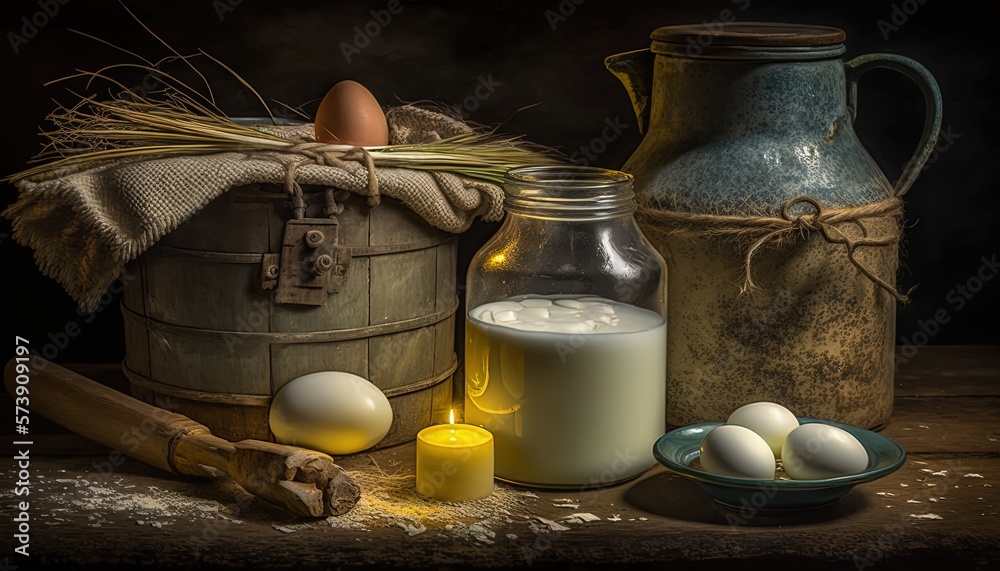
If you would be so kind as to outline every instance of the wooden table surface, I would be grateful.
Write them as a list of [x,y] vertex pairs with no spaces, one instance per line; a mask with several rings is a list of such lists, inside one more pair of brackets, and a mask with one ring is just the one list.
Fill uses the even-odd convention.
[[[839,569],[957,569],[993,567],[1000,556],[1000,347],[926,347],[897,373],[895,408],[891,422],[882,433],[900,443],[909,452],[905,467],[880,480],[859,486],[830,508],[779,517],[727,511],[716,505],[693,484],[658,466],[632,482],[605,489],[570,492],[527,491],[501,486],[501,496],[518,500],[509,514],[495,513],[482,528],[471,527],[477,517],[457,517],[455,522],[402,520],[383,510],[370,526],[344,526],[333,520],[298,520],[234,490],[228,483],[185,480],[129,460],[36,417],[32,421],[30,520],[30,557],[13,556],[13,518],[17,515],[14,462],[11,436],[4,438],[6,463],[0,497],[4,553],[0,555],[0,569],[131,569],[141,566],[166,569],[349,569],[357,567],[509,568],[524,567],[571,569],[632,566],[662,569],[664,563],[679,564],[681,569],[766,568]],[[337,460],[348,469],[401,480],[413,471],[413,444]],[[77,365],[74,369],[116,387],[122,382],[116,365]],[[578,511],[595,515],[599,522],[567,522],[564,518]],[[374,502],[380,490],[368,488]]]

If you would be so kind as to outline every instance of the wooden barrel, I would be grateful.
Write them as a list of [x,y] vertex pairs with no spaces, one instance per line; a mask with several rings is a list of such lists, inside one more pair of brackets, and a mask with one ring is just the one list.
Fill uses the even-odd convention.
[[[454,236],[434,228],[399,202],[384,196],[379,206],[369,208],[362,196],[347,198],[340,213],[329,217],[332,194],[307,192],[304,219],[295,221],[286,194],[256,187],[236,189],[217,199],[141,256],[130,268],[133,273],[122,300],[126,341],[125,369],[134,396],[196,419],[222,438],[274,440],[267,421],[271,398],[284,384],[303,374],[327,370],[352,372],[367,379],[386,393],[393,410],[392,426],[379,447],[413,440],[419,430],[433,423],[447,422],[457,361],[454,351],[456,249]],[[317,260],[324,251],[330,260]]]

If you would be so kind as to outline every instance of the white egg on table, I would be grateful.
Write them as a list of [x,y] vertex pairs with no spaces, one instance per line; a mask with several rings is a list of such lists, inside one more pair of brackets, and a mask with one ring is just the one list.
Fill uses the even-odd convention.
[[753,431],[763,438],[770,447],[775,458],[781,458],[781,449],[786,437],[791,431],[799,426],[797,418],[787,408],[772,402],[756,402],[742,406],[732,413],[725,424],[742,426]]
[[702,441],[700,452],[701,465],[707,471],[715,474],[738,477],[761,479],[775,479],[776,462],[770,447],[759,435],[746,427],[734,425],[719,425],[709,432]]
[[392,411],[388,400],[381,390],[363,378],[347,372],[325,371],[297,377],[282,387],[273,399],[269,413],[270,428],[278,442],[313,449],[333,455],[351,454],[374,446],[387,434],[392,422]]
[[869,458],[866,449],[854,436],[840,428],[820,423],[811,423],[802,425],[790,432],[786,438],[782,448],[782,461],[784,470],[791,479],[807,480],[824,479],[861,473],[868,467]]

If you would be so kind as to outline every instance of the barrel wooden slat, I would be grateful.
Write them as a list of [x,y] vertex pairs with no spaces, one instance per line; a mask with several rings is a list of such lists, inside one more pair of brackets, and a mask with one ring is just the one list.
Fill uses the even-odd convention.
[[371,268],[370,301],[372,325],[407,319],[434,312],[435,308],[436,292],[436,253],[434,249],[378,256],[370,258]]
[[[259,395],[271,394],[271,387],[268,379],[269,363],[268,346],[244,341],[237,336],[215,341],[166,334],[154,328],[149,330],[150,372],[151,378],[168,385],[211,392],[237,392]],[[233,390],[232,386],[239,386],[238,392]]]
[[434,330],[441,324],[399,333],[369,338],[369,362],[367,378],[374,384],[385,390],[403,386],[412,382],[416,379],[428,378],[434,375],[434,363],[427,355],[433,355],[435,338]]
[[272,394],[293,379],[308,373],[331,370],[348,372],[367,379],[368,363],[368,339],[324,343],[274,344],[270,347],[272,357],[271,364]]
[[439,311],[449,307],[452,302],[457,283],[457,245],[454,241],[436,248],[436,283],[437,294],[434,308]]
[[[351,249],[351,260],[344,283],[322,306],[276,304],[260,283],[263,253],[281,253],[285,224],[292,214],[285,195],[249,186],[222,196],[141,257],[136,267],[141,279],[131,280],[122,301],[126,324],[126,368],[135,395],[149,402],[170,402],[178,411],[210,427],[214,433],[228,439],[273,439],[267,422],[271,396],[291,380],[304,374],[326,370],[346,371],[367,378],[388,395],[395,419],[380,447],[410,440],[430,422],[446,422],[452,405],[454,374],[457,364],[454,352],[456,244],[453,237],[435,229],[396,200],[384,197],[380,206],[369,208],[364,197],[351,197],[337,216],[338,243]],[[307,193],[306,218],[326,217],[324,192]]]
[[157,254],[155,249],[144,255],[147,294],[145,304],[147,315],[159,321],[187,326],[225,331],[268,331],[270,314],[268,293],[259,287],[259,265],[220,263],[215,262],[194,264],[190,259]]
[[382,209],[377,207],[370,210],[369,222],[370,226],[369,237],[369,246],[381,246],[404,242],[415,242],[441,235],[441,231],[434,228],[428,224],[418,215],[407,208],[396,208]]
[[435,335],[434,346],[434,370],[440,371],[448,367],[454,359],[455,335],[455,316],[440,323],[434,330]]
[[454,408],[454,398],[453,383],[449,382],[444,382],[435,386],[431,391],[432,404],[430,424],[441,424],[449,422],[449,412]]
[[393,421],[389,431],[382,442],[398,442],[412,440],[414,435],[421,429],[431,424],[432,398],[432,390],[423,390],[394,397],[393,416]]
[[254,253],[269,251],[269,240],[268,219],[273,209],[268,204],[259,202],[242,202],[238,200],[236,190],[208,204],[195,216],[185,223],[184,231],[170,233],[158,242],[162,245],[192,250]]
[[[148,333],[144,323],[134,320],[126,319],[124,323],[124,333],[125,343],[128,348],[128,365],[134,370],[145,376],[150,376]],[[145,289],[142,264],[134,262],[128,265],[124,275],[128,277],[122,296],[122,304],[127,307],[139,308],[143,313]]]

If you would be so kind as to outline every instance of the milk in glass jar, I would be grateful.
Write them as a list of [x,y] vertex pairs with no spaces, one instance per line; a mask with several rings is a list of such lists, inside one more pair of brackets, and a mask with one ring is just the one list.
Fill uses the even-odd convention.
[[466,383],[465,421],[491,430],[495,440],[495,473],[498,478],[519,484],[546,487],[581,487],[606,485],[634,477],[654,465],[651,446],[665,430],[665,266],[662,258],[647,242],[633,218],[632,176],[624,173],[588,167],[534,167],[510,170],[504,184],[507,216],[502,228],[476,255],[469,270],[467,286]]

